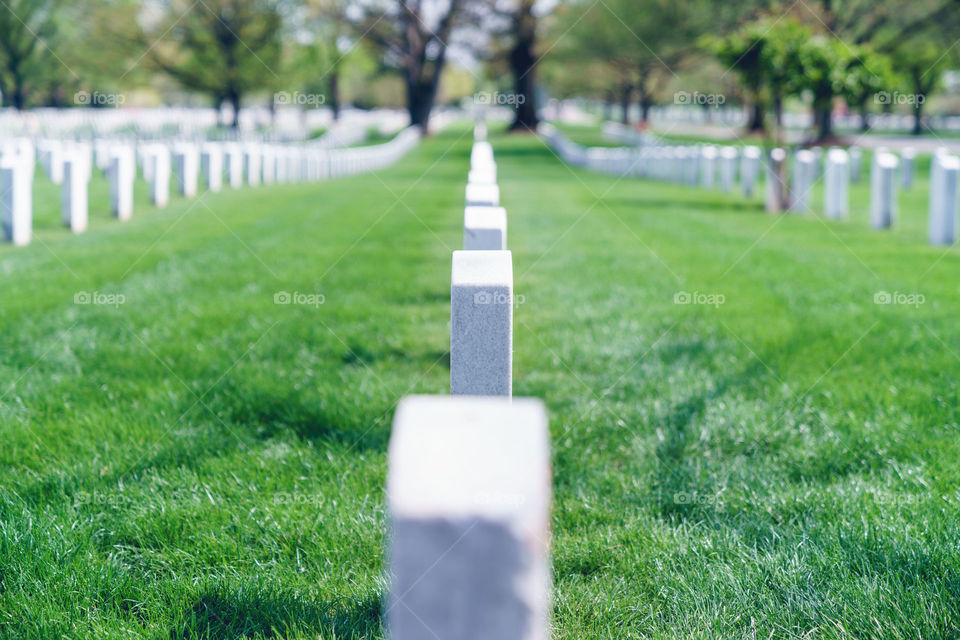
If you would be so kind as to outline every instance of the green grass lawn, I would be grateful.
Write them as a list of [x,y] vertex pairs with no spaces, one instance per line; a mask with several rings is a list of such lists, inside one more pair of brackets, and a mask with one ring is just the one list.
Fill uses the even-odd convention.
[[[960,634],[959,252],[926,245],[926,162],[913,190],[903,195],[897,229],[878,233],[868,229],[866,178],[854,189],[851,219],[836,223],[811,215],[768,216],[756,198],[571,170],[531,136],[493,135],[503,201],[509,212],[516,290],[524,299],[515,311],[515,395],[542,397],[550,409],[554,470],[554,638],[957,638]],[[309,185],[279,185],[212,194],[152,211],[140,183],[132,222],[111,221],[102,176],[91,185],[91,231],[74,237],[59,228],[59,191],[38,177],[35,243],[27,249],[0,247],[0,636],[7,638],[367,638],[382,637],[384,477],[392,411],[402,395],[448,391],[450,251],[461,246],[463,193],[472,137],[461,127],[424,142],[402,162],[377,174]],[[924,296],[922,304],[876,305],[878,291]],[[120,296],[114,305],[74,305],[78,291]],[[702,293],[723,304],[674,304],[677,292]],[[277,292],[306,294],[311,304],[274,304]]]

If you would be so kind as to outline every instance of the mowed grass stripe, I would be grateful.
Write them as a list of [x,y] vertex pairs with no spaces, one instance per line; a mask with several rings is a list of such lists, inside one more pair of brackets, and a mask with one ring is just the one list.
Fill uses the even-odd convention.
[[[900,227],[892,233],[873,233],[866,223],[868,179],[854,188],[852,219],[838,223],[791,215],[779,219],[763,214],[759,201],[687,187],[601,175],[561,166],[550,151],[523,139],[496,139],[504,204],[509,207],[518,292],[528,296],[517,312],[516,394],[543,395],[551,406],[557,488],[556,539],[558,637],[800,637],[812,631],[819,637],[913,637],[949,637],[958,631],[958,501],[957,374],[958,368],[956,252],[925,245],[927,165],[912,190],[902,194]],[[873,304],[876,291],[922,293],[926,301],[918,307]],[[677,291],[724,295],[721,306],[673,304]]]
[[[900,230],[878,235],[861,222],[865,184],[855,189],[852,220],[825,226],[807,216],[775,220],[738,196],[569,170],[532,137],[493,135],[516,275],[515,393],[543,397],[550,407],[555,471],[555,637],[793,637],[949,637],[958,634],[957,358],[955,252],[927,270],[941,252],[922,243],[925,207],[904,208]],[[211,196],[169,228],[190,203],[177,199],[166,212],[139,211],[122,226],[93,209],[94,230],[76,239],[50,225],[40,237],[80,278],[71,276],[44,247],[0,248],[5,291],[0,320],[3,386],[0,521],[0,631],[16,637],[381,637],[384,454],[393,405],[405,393],[447,391],[450,250],[461,244],[462,202],[470,145],[468,129],[455,129],[426,141],[400,164],[371,177],[250,189]],[[74,291],[96,289],[128,296],[119,308],[72,305]],[[920,308],[872,304],[880,289],[924,292]],[[282,291],[324,294],[322,306],[274,305],[273,294]],[[719,307],[673,304],[677,291],[724,294]]]

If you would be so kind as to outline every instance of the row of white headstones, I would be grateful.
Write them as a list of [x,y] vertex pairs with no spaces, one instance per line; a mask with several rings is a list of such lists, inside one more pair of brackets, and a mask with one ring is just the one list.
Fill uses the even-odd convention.
[[389,449],[387,495],[390,529],[388,551],[391,586],[385,613],[389,635],[394,640],[434,638],[508,638],[545,640],[548,636],[550,600],[549,521],[551,494],[548,423],[545,408],[538,399],[512,398],[513,257],[507,247],[507,212],[500,204],[496,163],[482,123],[476,126],[465,201],[463,250],[452,252],[450,396],[408,396],[397,407]]
[[[752,194],[761,166],[762,150],[755,146],[736,147],[651,145],[634,148],[588,148],[573,143],[550,124],[540,127],[540,132],[562,159],[572,164],[611,173],[652,178],[732,191],[738,174],[745,196]],[[810,192],[823,171],[824,182],[824,213],[828,218],[841,219],[849,214],[849,185],[860,180],[863,150],[853,145],[847,150],[838,147],[830,148],[825,154],[822,148],[801,149],[794,154],[789,185],[786,172],[788,153],[782,148],[772,149],[764,165],[766,173],[766,209],[776,213],[786,209],[802,213],[810,210]],[[929,239],[932,244],[949,245],[956,242],[959,209],[960,160],[942,147],[932,154],[929,207]],[[879,148],[874,153],[870,171],[871,187],[870,212],[873,229],[891,228],[896,220],[898,188],[910,189],[913,183],[916,154],[912,148],[904,148],[898,157],[885,148]]]
[[90,142],[49,139],[34,142],[28,138],[14,139],[0,146],[0,216],[4,240],[20,246],[30,244],[33,227],[33,185],[37,161],[52,182],[61,186],[61,210],[63,224],[75,234],[87,230],[89,213],[88,198],[89,184],[94,166],[104,172],[109,180],[111,213],[120,221],[129,220],[133,214],[135,181],[138,162],[143,177],[148,184],[151,204],[159,209],[169,205],[172,182],[180,195],[191,199],[198,194],[201,173],[206,177],[206,189],[212,192],[221,191],[225,182],[232,188],[274,183],[311,182],[377,170],[394,163],[416,144],[420,137],[419,127],[409,127],[384,144],[350,148],[326,148],[319,145],[250,143],[188,142],[134,142],[100,139]]

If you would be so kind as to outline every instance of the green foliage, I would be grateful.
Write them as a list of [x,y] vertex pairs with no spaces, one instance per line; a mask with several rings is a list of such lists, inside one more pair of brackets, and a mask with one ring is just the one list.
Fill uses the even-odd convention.
[[35,103],[42,98],[39,94],[47,88],[53,76],[63,72],[62,61],[57,58],[51,47],[55,45],[58,28],[56,13],[59,4],[58,0],[6,0],[0,4],[0,90],[3,94],[4,101],[18,108],[25,107],[28,101]]
[[809,91],[812,96],[814,109],[830,109],[833,96],[844,86],[844,77],[850,60],[850,50],[847,45],[837,39],[819,35],[815,35],[804,40],[795,52],[800,72],[793,77],[794,93]]
[[867,45],[852,47],[850,56],[838,87],[838,92],[851,105],[863,105],[872,97],[883,91],[889,91],[894,87],[897,81],[897,75],[890,57],[877,51]]
[[896,49],[893,57],[894,65],[912,93],[919,95],[925,95],[934,91],[941,81],[942,72],[947,68],[951,61],[946,52],[935,42],[914,39],[903,43]]
[[281,12],[282,0],[206,0],[196,3],[186,0],[166,0],[163,18],[144,34],[144,43],[148,45],[151,58],[159,69],[167,73],[185,88],[210,95],[217,106],[225,99],[237,105],[245,94],[275,87],[280,79],[282,46],[281,39],[283,22]]

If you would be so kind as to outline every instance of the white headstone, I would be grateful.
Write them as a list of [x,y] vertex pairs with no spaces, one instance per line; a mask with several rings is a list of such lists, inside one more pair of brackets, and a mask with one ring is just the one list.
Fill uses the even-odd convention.
[[189,198],[196,196],[198,189],[199,156],[196,146],[192,144],[180,144],[175,147],[173,153],[173,165],[176,185],[179,194]]
[[706,146],[701,150],[700,161],[700,171],[701,185],[705,188],[713,188],[715,180],[715,172],[717,153],[716,147],[710,146]]
[[63,176],[63,160],[64,152],[62,143],[59,141],[50,141],[47,149],[48,157],[47,169],[49,178],[53,183],[58,185],[62,182]]
[[489,163],[470,170],[468,177],[468,182],[476,184],[496,184],[497,180],[497,171],[495,163]]
[[451,286],[451,350],[450,361],[451,395],[512,395],[513,282],[511,251],[454,251],[453,255]]
[[884,229],[892,226],[896,215],[896,175],[898,160],[893,154],[886,152],[878,152],[875,157],[871,173],[871,221],[874,229]]
[[230,144],[225,147],[228,183],[231,188],[235,189],[240,188],[243,184],[243,175],[244,159],[242,150],[237,144]]
[[723,146],[720,152],[720,165],[721,187],[724,192],[728,192],[732,191],[735,183],[738,154],[738,150],[734,147],[730,146]]
[[782,211],[785,205],[787,189],[785,172],[786,152],[783,148],[775,148],[770,151],[768,160],[766,164],[766,210],[771,213],[777,213]]
[[75,233],[83,233],[88,227],[88,183],[87,168],[84,164],[84,159],[77,154],[66,154],[64,164],[64,173],[61,188],[61,206],[62,220],[65,226]]
[[468,183],[465,194],[466,206],[499,206],[500,202],[499,197],[499,187],[495,184],[478,184]]
[[929,220],[929,236],[931,244],[938,245],[950,245],[956,243],[957,237],[958,199],[958,183],[960,183],[960,160],[955,156],[934,154],[931,163],[931,190]]
[[809,199],[816,173],[816,156],[812,150],[799,150],[795,156],[792,190],[791,209],[797,212],[804,213],[809,210]]
[[249,145],[243,149],[243,156],[246,173],[247,184],[251,186],[258,186],[261,181],[261,171],[262,153],[259,145]]
[[914,170],[915,152],[913,148],[909,147],[904,147],[901,152],[901,184],[903,189],[907,190],[911,188],[913,182]]
[[831,148],[827,154],[825,178],[824,205],[825,216],[832,218],[842,218],[847,215],[849,207],[849,157],[847,152],[839,148]]
[[277,181],[277,167],[281,164],[285,164],[286,160],[286,154],[278,148],[270,145],[265,145],[262,149],[262,166],[261,168],[263,184],[271,184]]
[[463,250],[503,250],[507,248],[506,242],[507,228],[507,214],[505,209],[501,207],[479,207],[471,206],[465,208]]
[[753,190],[759,171],[759,167],[761,155],[761,149],[756,146],[748,146],[743,149],[743,153],[741,159],[741,179],[744,195],[748,197],[752,195]]
[[110,154],[111,158],[109,172],[111,211],[121,221],[131,219],[133,208],[133,194],[135,175],[135,163],[134,152],[132,148],[124,145],[113,148]]
[[494,163],[494,156],[492,148],[489,142],[483,141],[478,141],[474,143],[471,152],[471,169],[487,166]]
[[393,640],[548,640],[551,604],[549,551],[551,487],[548,420],[540,400],[480,397],[412,396],[402,400],[395,414],[388,455],[387,498],[389,529],[387,558],[391,585],[385,613],[388,636]]
[[0,166],[0,224],[2,228],[4,240],[19,246],[24,246],[30,243],[32,235],[32,173],[22,160],[18,158],[4,159]]
[[813,176],[812,181],[814,181],[821,175],[822,171],[824,153],[822,147],[818,146],[814,146],[809,149],[813,153],[814,159]]
[[153,146],[151,151],[153,168],[153,183],[150,185],[151,201],[153,205],[159,208],[166,207],[169,202],[170,188],[171,158],[169,149],[163,144],[157,144]]
[[217,192],[221,190],[223,181],[223,167],[224,155],[222,147],[218,144],[212,143],[208,143],[202,148],[201,155],[201,169],[206,177],[207,187],[210,192]]

